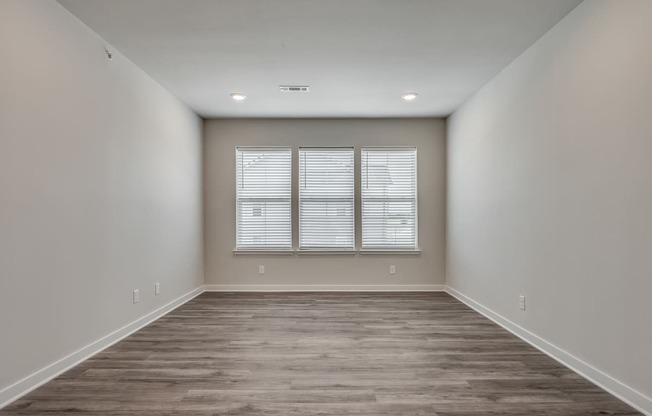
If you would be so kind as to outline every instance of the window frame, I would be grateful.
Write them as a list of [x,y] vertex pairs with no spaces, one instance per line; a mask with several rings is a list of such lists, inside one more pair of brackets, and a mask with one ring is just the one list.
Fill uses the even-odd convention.
[[[296,196],[297,202],[297,217],[298,221],[297,240],[297,252],[306,253],[353,253],[357,252],[356,229],[357,223],[356,218],[357,214],[356,203],[356,197],[357,193],[356,184],[356,149],[352,146],[299,146],[297,150],[298,163],[297,164],[297,192]],[[321,150],[326,151],[331,150],[345,152],[351,152],[351,175],[352,195],[350,199],[352,212],[351,221],[352,222],[351,239],[352,243],[350,247],[341,246],[327,247],[309,247],[301,246],[302,234],[302,197],[301,193],[302,179],[302,149],[308,151],[312,150],[316,151]],[[325,202],[329,199],[325,197],[320,199]],[[342,200],[349,198],[338,198]]]
[[[418,164],[418,146],[300,146],[294,145],[266,146],[248,146],[235,146],[235,163],[236,175],[235,182],[236,190],[235,201],[236,229],[234,254],[277,255],[340,255],[344,254],[377,255],[421,255],[421,249],[419,243],[419,225]],[[330,149],[353,149],[353,248],[349,249],[339,248],[300,248],[300,148]],[[237,159],[239,150],[266,150],[288,150],[290,154],[290,208],[289,217],[290,243],[289,247],[274,247],[270,248],[238,246],[238,232],[239,228],[238,205],[240,198],[238,198],[238,163]],[[395,247],[363,247],[363,234],[364,230],[363,219],[363,170],[362,166],[363,152],[367,150],[402,150],[414,150],[414,247],[405,248]]]
[[[294,184],[293,177],[293,158],[294,150],[292,146],[236,146],[234,154],[235,158],[235,213],[236,217],[235,226],[235,244],[234,253],[239,253],[272,254],[276,253],[285,254],[291,254],[294,250],[294,241],[293,200],[293,188]],[[238,155],[240,151],[248,151],[266,151],[264,150],[276,151],[280,151],[284,150],[289,151],[289,174],[289,187],[290,189],[289,198],[280,198],[281,199],[288,200],[289,204],[289,231],[290,243],[288,247],[278,246],[271,246],[267,248],[264,246],[243,246],[239,245],[240,237],[241,212],[240,210],[242,198],[238,195],[239,191],[238,170],[239,166]],[[279,198],[269,198],[270,200]]]
[[[359,250],[360,254],[390,254],[394,253],[399,254],[403,253],[408,254],[421,254],[421,249],[419,243],[419,212],[418,207],[419,203],[418,180],[418,150],[417,146],[362,146],[360,149],[360,188],[359,192],[360,206],[361,236]],[[414,246],[404,248],[396,246],[380,247],[382,246],[374,246],[364,247],[364,205],[365,201],[364,194],[363,181],[365,174],[363,171],[363,165],[364,151],[388,151],[396,150],[394,151],[407,150],[414,151]]]

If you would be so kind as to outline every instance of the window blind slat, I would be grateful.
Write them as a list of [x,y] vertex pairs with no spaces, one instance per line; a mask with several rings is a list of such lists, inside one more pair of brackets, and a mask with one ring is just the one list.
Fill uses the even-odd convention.
[[353,249],[355,244],[354,231],[354,158],[352,148],[299,148],[299,248],[308,250],[313,249]]
[[249,250],[275,250],[292,248],[291,199],[291,148],[236,148],[236,249]]
[[412,148],[361,148],[362,202],[362,249],[413,250],[418,248],[417,235],[417,202],[416,149]]

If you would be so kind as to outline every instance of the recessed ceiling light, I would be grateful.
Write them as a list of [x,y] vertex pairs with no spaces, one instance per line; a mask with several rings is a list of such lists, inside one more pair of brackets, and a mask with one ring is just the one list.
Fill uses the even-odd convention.
[[230,94],[232,99],[236,101],[242,101],[246,99],[246,95],[242,93],[234,93]]
[[417,98],[418,94],[419,93],[414,92],[410,92],[410,93],[403,94],[401,97],[405,100],[407,101],[411,101]]

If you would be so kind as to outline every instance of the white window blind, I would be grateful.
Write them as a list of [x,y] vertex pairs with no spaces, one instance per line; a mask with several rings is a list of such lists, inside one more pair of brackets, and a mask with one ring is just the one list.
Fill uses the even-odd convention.
[[291,148],[236,148],[236,212],[236,250],[283,250],[292,249],[291,196],[292,160]]
[[354,231],[354,155],[353,148],[299,148],[299,249],[310,250],[353,250],[355,242]]
[[362,204],[362,250],[418,250],[417,221],[417,157],[415,148],[361,148]]

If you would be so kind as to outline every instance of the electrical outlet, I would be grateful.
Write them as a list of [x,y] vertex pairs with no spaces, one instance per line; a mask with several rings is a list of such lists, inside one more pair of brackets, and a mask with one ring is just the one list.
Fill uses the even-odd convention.
[[259,265],[258,272],[259,275],[264,275],[265,273],[265,266],[263,265]]
[[524,295],[520,295],[519,298],[519,304],[520,310],[526,310],[526,300]]
[[135,290],[133,290],[133,302],[134,304],[139,302],[139,290],[137,289]]
[[390,265],[389,268],[389,273],[392,275],[396,274],[396,266],[394,265]]
[[160,283],[155,283],[155,295],[159,295],[160,293]]

